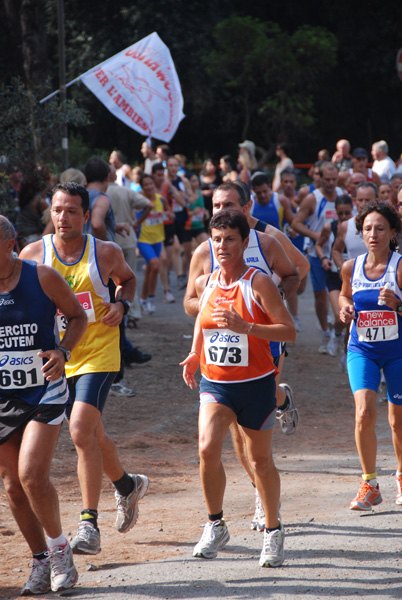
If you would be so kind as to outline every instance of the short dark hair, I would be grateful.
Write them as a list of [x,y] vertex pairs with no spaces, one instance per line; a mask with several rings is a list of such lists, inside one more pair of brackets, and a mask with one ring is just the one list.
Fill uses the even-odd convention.
[[152,166],[152,175],[153,175],[158,171],[164,171],[165,169],[162,163],[157,163]]
[[[361,213],[357,215],[355,219],[356,229],[358,232],[362,232],[365,218],[373,212],[376,212],[384,217],[388,222],[391,228],[399,234],[402,228],[399,216],[397,212],[393,206],[386,202],[380,203],[376,201],[372,201],[366,204]],[[395,251],[396,245],[395,240],[390,240],[390,249]]]
[[53,188],[52,193],[52,201],[56,192],[62,191],[71,196],[81,196],[81,203],[84,214],[89,210],[89,196],[88,192],[85,187],[81,185],[74,182],[67,182],[63,183],[59,183]]
[[222,156],[221,159],[229,165],[231,171],[235,171],[236,169],[236,163],[233,157],[232,156],[227,154],[227,155]]
[[84,173],[88,184],[95,182],[104,182],[108,177],[110,170],[109,164],[104,160],[95,156],[90,158],[84,168]]
[[378,187],[375,183],[368,181],[363,181],[356,186],[356,188],[355,192],[357,192],[358,189],[363,188],[369,188],[373,189],[375,193],[375,197],[378,198]]
[[348,205],[353,206],[353,201],[351,197],[347,194],[343,194],[339,196],[338,196],[335,201],[335,205],[336,209],[339,205]]
[[249,201],[249,197],[247,195],[246,191],[243,187],[241,181],[237,181],[233,182],[225,182],[219,185],[215,190],[213,196],[219,191],[227,191],[234,190],[238,194],[241,206],[247,205]]
[[270,185],[270,183],[267,175],[263,173],[259,173],[254,176],[251,179],[252,188],[254,189],[254,188],[265,184]]
[[294,176],[296,180],[296,173],[294,169],[290,168],[285,168],[280,174],[280,179],[282,180],[283,177],[288,176]]
[[152,180],[153,182],[153,178],[151,174],[145,173],[141,176],[140,180],[140,184],[142,188],[143,182],[144,180],[148,178]]
[[172,155],[170,147],[166,144],[158,144],[157,149],[160,148],[164,153],[165,154],[169,157]]
[[238,229],[243,241],[249,236],[250,228],[246,217],[243,212],[238,211],[234,209],[224,209],[219,211],[211,218],[209,226],[210,232],[214,229]]
[[322,161],[319,167],[320,176],[324,175],[323,174],[324,169],[328,168],[329,169],[339,171],[338,167],[333,163],[330,161]]

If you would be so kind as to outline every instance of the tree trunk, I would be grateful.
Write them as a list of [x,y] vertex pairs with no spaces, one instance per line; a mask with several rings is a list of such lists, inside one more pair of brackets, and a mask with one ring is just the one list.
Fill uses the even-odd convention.
[[[25,77],[28,91],[33,92],[42,98],[50,90],[50,66],[47,54],[47,49],[45,23],[45,4],[44,0],[22,0],[20,10],[20,17],[22,48],[23,61]],[[7,3],[11,0],[3,0]]]

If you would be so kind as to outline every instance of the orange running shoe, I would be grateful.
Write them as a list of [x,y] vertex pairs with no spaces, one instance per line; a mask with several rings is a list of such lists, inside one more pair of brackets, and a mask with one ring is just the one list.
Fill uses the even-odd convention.
[[397,491],[396,502],[397,505],[402,505],[402,476],[396,478]]
[[352,510],[367,511],[371,510],[374,505],[379,505],[382,501],[381,494],[379,490],[379,486],[375,487],[369,484],[365,481],[361,481],[359,490],[357,495],[355,499],[351,501],[350,508]]

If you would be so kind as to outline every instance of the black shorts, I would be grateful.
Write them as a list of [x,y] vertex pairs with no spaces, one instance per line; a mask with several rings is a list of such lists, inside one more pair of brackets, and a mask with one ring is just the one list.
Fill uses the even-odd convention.
[[169,247],[173,245],[174,244],[174,240],[175,230],[174,223],[169,223],[171,224],[164,225],[165,235],[164,245],[165,247]]
[[65,404],[47,404],[31,405],[18,398],[4,398],[0,400],[0,445],[7,441],[21,428],[25,427],[28,422],[35,421],[51,425],[58,425],[63,421],[65,414]]
[[336,272],[329,271],[327,274],[327,286],[328,292],[335,291],[333,290],[338,290],[340,291],[342,287],[342,281],[338,273]]
[[186,208],[183,208],[183,210],[179,212],[175,213],[175,217],[174,226],[175,234],[178,238],[181,245],[184,240],[185,225],[188,219],[188,212]]
[[205,233],[205,229],[206,228],[203,227],[196,229],[185,230],[183,236],[183,242],[190,242],[195,238],[202,233]]

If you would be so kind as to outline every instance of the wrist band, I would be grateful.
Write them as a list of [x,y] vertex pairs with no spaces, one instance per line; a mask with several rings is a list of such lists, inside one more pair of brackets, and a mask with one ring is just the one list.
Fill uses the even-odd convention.
[[254,325],[254,322],[252,322],[249,326],[249,328],[247,332],[247,335],[249,335]]

